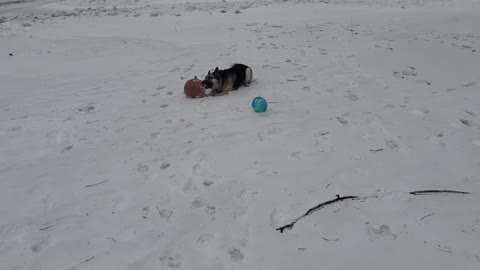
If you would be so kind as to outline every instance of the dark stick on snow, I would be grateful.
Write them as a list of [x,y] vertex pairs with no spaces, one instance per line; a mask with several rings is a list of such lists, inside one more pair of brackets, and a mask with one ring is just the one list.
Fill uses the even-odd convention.
[[420,191],[415,191],[409,192],[410,194],[415,195],[425,195],[439,193],[447,193],[464,194],[469,194],[471,193],[462,191],[448,190],[418,190]]
[[322,236],[323,240],[328,241],[336,241],[340,240],[340,238],[332,239],[330,239],[323,237]]
[[84,187],[90,187],[100,185],[110,180],[111,179],[106,179],[106,180],[93,184],[87,185]]
[[81,263],[85,263],[90,261],[96,257],[94,256],[93,256],[88,259],[81,262]]
[[310,209],[304,214],[296,219],[292,222],[276,229],[278,232],[279,230],[281,234],[284,230],[288,229],[292,229],[296,222],[318,210],[319,210],[331,204],[346,200],[354,200],[360,198],[356,196],[346,196],[342,197],[337,194],[337,198],[324,202]]
[[40,228],[40,231],[46,230],[54,226],[52,225],[47,226],[42,228]]
[[[308,210],[307,212],[290,223],[275,229],[281,233],[285,230],[291,230],[296,223],[303,218],[313,213],[314,212],[334,203],[346,200],[356,200],[372,198],[378,198],[378,196],[376,195],[360,197],[358,196],[346,196],[342,197],[337,194],[337,198],[322,203]],[[450,190],[421,190],[409,192],[409,194],[414,195],[425,195],[441,193],[467,194],[471,194],[469,192]],[[427,215],[421,219],[424,219],[430,215]]]
[[380,148],[378,149],[371,149],[368,151],[375,152],[384,151],[382,150],[384,149]]
[[422,217],[420,220],[424,220],[426,218],[434,215],[434,213],[429,213],[431,214],[428,214]]

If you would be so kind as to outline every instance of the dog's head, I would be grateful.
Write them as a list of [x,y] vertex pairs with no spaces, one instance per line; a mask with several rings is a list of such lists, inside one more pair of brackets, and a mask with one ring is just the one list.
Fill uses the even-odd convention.
[[209,71],[202,83],[207,89],[211,88],[212,89],[218,89],[220,85],[220,81],[219,70],[217,66],[216,68],[213,72]]

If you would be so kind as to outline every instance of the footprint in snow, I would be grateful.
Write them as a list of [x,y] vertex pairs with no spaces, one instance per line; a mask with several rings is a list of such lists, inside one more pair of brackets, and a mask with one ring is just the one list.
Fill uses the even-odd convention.
[[469,127],[473,126],[472,125],[472,121],[465,119],[460,119],[460,122],[465,125]]
[[183,258],[184,257],[179,254],[176,254],[172,256],[163,256],[159,258],[162,264],[172,269],[176,269],[180,268],[182,264]]
[[353,102],[358,100],[358,96],[356,94],[350,93],[345,96],[348,100]]
[[206,233],[208,234],[203,234],[198,237],[197,242],[198,244],[202,244],[207,242],[214,238],[215,237],[211,234]]
[[171,165],[169,162],[163,162],[160,167],[162,170],[168,169]]
[[370,226],[368,227],[367,232],[369,235],[374,237],[377,238],[381,237],[384,238],[386,237],[391,239],[394,240],[397,238],[397,235],[391,232],[389,226],[382,224],[379,229]]
[[77,111],[81,112],[86,113],[86,114],[94,112],[95,108],[96,107],[90,104],[88,104],[83,106],[77,109],[79,110]]
[[347,120],[344,118],[340,116],[336,117],[336,118],[338,121],[339,122],[343,125],[345,126],[348,125],[348,120]]
[[162,209],[161,209],[157,207],[157,210],[160,216],[161,217],[165,219],[169,220],[173,217],[174,213],[174,211],[168,208]]
[[64,147],[63,147],[61,151],[63,153],[68,151],[72,149],[73,149],[73,145],[68,145]]
[[145,173],[146,172],[149,170],[149,166],[145,164],[139,163],[136,166],[136,168],[137,172],[141,173]]
[[211,179],[204,179],[202,183],[204,186],[209,187],[213,185],[214,183],[215,182]]
[[391,140],[386,140],[385,143],[389,148],[393,150],[394,149],[399,147],[398,145],[395,141]]
[[213,206],[207,205],[209,206],[206,206],[204,210],[207,215],[210,216],[211,219],[214,219],[214,215],[216,212],[216,208],[217,207]]
[[184,185],[182,189],[183,192],[189,194],[193,195],[199,192],[199,189],[193,184],[191,179],[184,184]]
[[296,152],[294,152],[290,154],[291,157],[299,159],[297,158],[301,158],[300,157],[302,153],[303,152],[298,151]]
[[237,262],[242,261],[244,259],[244,255],[239,249],[233,248],[228,251],[228,252],[232,261]]
[[408,66],[407,69],[400,71],[393,71],[393,76],[400,79],[404,79],[405,77],[416,76],[417,76],[417,73],[415,68],[411,66]]
[[469,114],[471,116],[476,116],[477,114],[470,110],[465,110],[465,113]]
[[195,198],[193,202],[192,201],[191,205],[196,208],[200,208],[204,206],[205,204],[204,200],[198,197],[196,198]]

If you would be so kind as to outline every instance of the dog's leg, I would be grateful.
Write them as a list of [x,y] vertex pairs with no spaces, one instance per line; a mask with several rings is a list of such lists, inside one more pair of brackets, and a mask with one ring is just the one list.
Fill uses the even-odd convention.
[[227,84],[224,89],[224,91],[227,95],[228,93],[229,92],[234,90],[238,90],[236,89],[234,89],[233,86],[234,82],[233,80],[229,80]]
[[245,71],[245,77],[244,86],[246,87],[250,86],[252,80],[253,74],[252,69],[248,67]]
[[216,96],[220,94],[222,92],[218,92],[218,90],[217,89],[213,89],[212,87],[212,90],[209,94],[209,96]]
[[227,91],[223,91],[219,93],[215,96],[222,96],[228,94],[228,92]]

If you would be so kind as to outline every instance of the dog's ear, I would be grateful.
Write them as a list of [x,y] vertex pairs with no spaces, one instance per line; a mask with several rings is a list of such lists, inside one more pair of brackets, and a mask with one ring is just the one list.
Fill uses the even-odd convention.
[[216,69],[215,68],[214,73],[217,73],[219,70],[217,66]]
[[209,70],[207,75],[211,74],[210,73],[210,70]]

